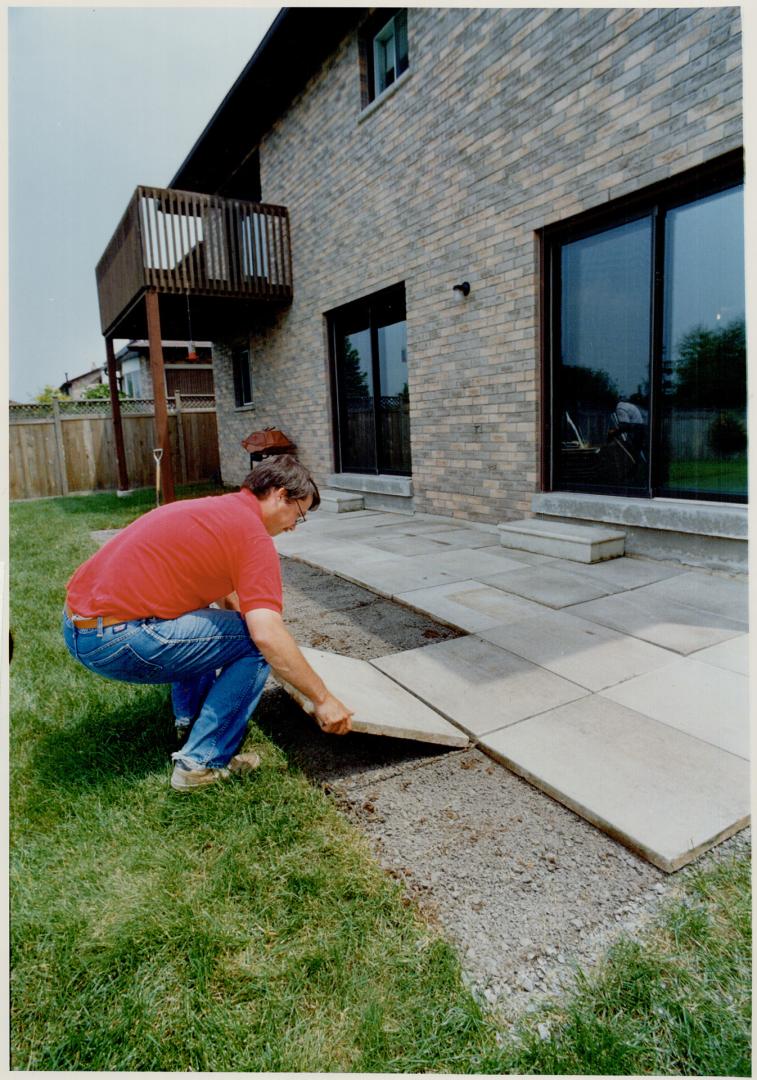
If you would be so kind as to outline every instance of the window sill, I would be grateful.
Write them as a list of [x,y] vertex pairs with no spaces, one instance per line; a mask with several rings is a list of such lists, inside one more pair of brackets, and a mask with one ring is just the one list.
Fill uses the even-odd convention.
[[371,116],[405,84],[412,76],[412,69],[408,68],[380,95],[371,102],[362,110],[357,119],[357,123],[361,124]]
[[234,406],[234,412],[239,413],[251,412],[255,412],[257,406],[253,403],[240,406]]

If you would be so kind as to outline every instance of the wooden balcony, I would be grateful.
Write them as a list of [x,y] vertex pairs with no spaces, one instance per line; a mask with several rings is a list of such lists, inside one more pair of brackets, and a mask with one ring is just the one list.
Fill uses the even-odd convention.
[[292,300],[292,272],[288,213],[285,207],[254,203],[189,192],[138,186],[96,269],[102,334],[110,338],[147,337],[145,305],[139,301],[151,287],[159,293],[161,333],[165,339],[217,339],[247,329],[262,304],[286,304]]

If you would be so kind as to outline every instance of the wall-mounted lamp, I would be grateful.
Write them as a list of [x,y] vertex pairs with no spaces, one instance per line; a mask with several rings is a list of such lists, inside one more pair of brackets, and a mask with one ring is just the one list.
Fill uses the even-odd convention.
[[453,285],[453,291],[457,290],[461,292],[464,297],[468,296],[470,292],[470,284],[468,281],[464,281],[459,284]]

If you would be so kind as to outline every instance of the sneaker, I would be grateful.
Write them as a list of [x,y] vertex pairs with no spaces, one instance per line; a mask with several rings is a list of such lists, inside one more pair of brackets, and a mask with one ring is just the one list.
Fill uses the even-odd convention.
[[250,752],[233,756],[230,761],[228,767],[229,771],[233,774],[241,776],[247,775],[259,767],[261,763],[261,759],[257,753]]
[[171,782],[172,789],[182,791],[188,791],[203,788],[223,780],[229,779],[232,775],[241,776],[247,775],[259,767],[260,763],[260,758],[258,754],[252,752],[234,756],[230,761],[228,767],[218,768],[210,768],[206,767],[192,768],[180,761],[175,761]]
[[204,767],[192,768],[180,761],[176,761],[171,779],[171,787],[176,790],[185,791],[200,789],[229,778],[231,774],[228,768],[210,768]]

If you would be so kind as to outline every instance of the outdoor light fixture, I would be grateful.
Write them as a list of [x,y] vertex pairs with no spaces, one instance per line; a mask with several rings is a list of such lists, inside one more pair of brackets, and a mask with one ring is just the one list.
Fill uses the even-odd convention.
[[468,296],[470,292],[470,285],[468,281],[464,281],[459,284],[453,285],[453,291],[457,290],[461,292],[464,297]]

